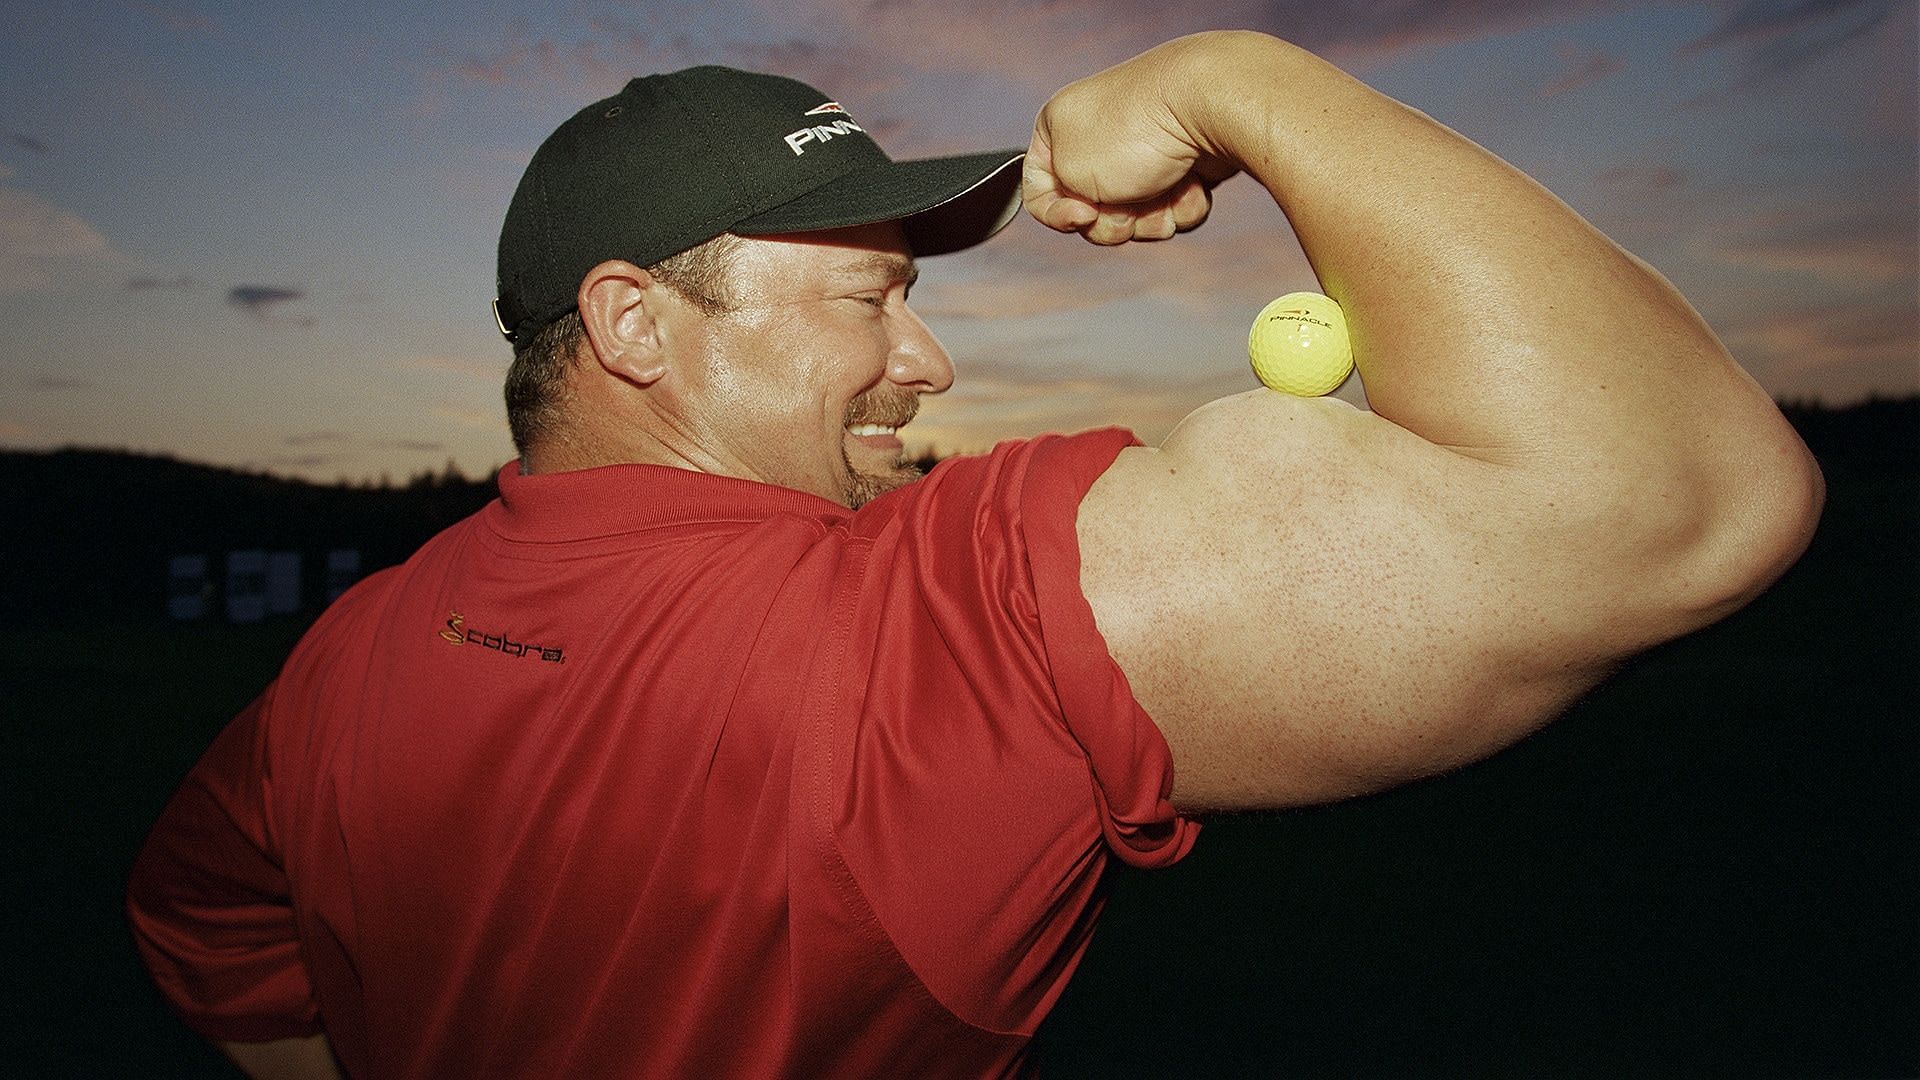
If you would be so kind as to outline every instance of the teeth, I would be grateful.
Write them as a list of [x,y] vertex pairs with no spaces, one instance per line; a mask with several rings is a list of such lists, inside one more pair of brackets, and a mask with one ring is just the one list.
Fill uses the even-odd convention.
[[848,433],[858,436],[891,435],[896,433],[897,427],[875,424],[858,424],[847,426]]

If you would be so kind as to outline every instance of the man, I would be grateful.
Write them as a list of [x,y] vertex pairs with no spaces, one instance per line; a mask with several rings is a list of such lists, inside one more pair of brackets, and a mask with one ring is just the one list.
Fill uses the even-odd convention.
[[905,303],[917,257],[966,246],[995,230],[1011,187],[995,156],[917,165],[887,163],[840,105],[797,83],[712,68],[641,80],[563,125],[534,157],[503,229],[497,318],[517,349],[508,395],[522,458],[501,472],[502,499],[338,602],[295,652],[274,688],[222,735],[169,807],[136,868],[129,909],[154,975],[187,1019],[260,1074],[340,1063],[350,1075],[996,1075],[1012,1071],[1087,944],[1108,859],[1161,867],[1188,851],[1202,810],[1301,805],[1370,792],[1479,758],[1531,732],[1630,654],[1718,619],[1758,594],[1806,545],[1822,499],[1819,472],[1786,423],[1672,286],[1519,173],[1458,136],[1280,40],[1238,31],[1181,38],[1060,91],[1039,115],[1023,169],[1025,207],[1045,225],[1104,244],[1163,239],[1202,223],[1218,180],[1248,170],[1286,211],[1324,287],[1347,308],[1372,412],[1259,390],[1203,406],[1155,449],[1113,431],[1012,442],[909,483],[894,432],[954,377],[950,360]]

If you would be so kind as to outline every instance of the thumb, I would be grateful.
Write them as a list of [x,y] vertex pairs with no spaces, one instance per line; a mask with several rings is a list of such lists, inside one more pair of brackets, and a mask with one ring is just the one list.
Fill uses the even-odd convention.
[[1098,217],[1098,210],[1092,203],[1068,193],[1053,170],[1053,159],[1049,136],[1042,117],[1036,124],[1035,131],[1023,163],[1022,180],[1022,201],[1028,213],[1048,228],[1063,232],[1078,232],[1093,224]]

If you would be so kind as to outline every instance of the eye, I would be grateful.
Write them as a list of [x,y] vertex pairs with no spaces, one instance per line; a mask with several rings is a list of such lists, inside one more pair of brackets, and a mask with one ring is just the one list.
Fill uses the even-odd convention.
[[849,298],[877,309],[883,309],[886,305],[887,299],[884,294],[861,294]]

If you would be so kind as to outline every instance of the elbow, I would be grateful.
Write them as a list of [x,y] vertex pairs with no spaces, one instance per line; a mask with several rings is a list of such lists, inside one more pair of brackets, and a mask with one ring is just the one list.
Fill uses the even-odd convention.
[[1817,461],[1782,418],[1778,426],[1785,430],[1719,471],[1696,503],[1700,514],[1675,565],[1682,571],[1674,597],[1692,617],[1693,628],[1719,620],[1752,602],[1792,567],[1809,547],[1825,507],[1825,481]]
[[1771,585],[1801,558],[1810,545],[1825,508],[1826,488],[1824,476],[1817,461],[1796,436],[1784,456],[1790,459],[1775,471],[1763,524],[1756,529],[1755,548],[1756,559],[1748,582],[1737,598],[1743,604]]

